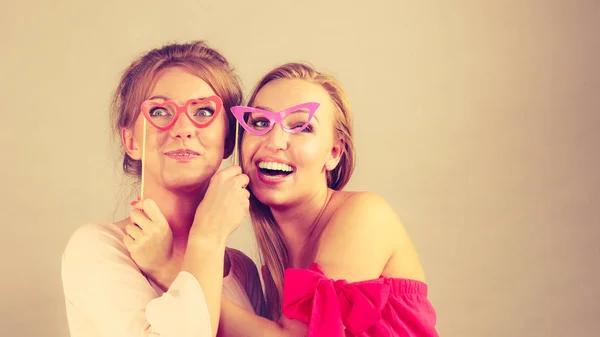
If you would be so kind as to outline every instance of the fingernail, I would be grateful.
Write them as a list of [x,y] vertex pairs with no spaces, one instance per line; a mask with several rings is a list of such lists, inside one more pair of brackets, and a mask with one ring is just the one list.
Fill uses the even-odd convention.
[[137,196],[137,199],[138,201],[141,200],[141,196]]
[[133,206],[139,201],[135,200],[131,202],[130,205]]

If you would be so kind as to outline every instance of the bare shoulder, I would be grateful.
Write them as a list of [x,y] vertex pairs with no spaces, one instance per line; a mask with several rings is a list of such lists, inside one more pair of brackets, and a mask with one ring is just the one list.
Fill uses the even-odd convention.
[[377,194],[370,192],[344,192],[341,201],[335,210],[328,223],[326,231],[329,235],[325,236],[325,240],[331,239],[335,236],[345,237],[351,239],[358,235],[364,236],[367,239],[377,239],[372,243],[376,243],[383,249],[387,249],[391,255],[393,241],[390,236],[395,234],[402,225],[399,218],[396,213],[386,200]]
[[[399,223],[399,220],[394,210],[384,198],[373,192],[362,191],[360,192],[344,192],[343,201],[338,207],[332,220],[343,218],[347,218],[345,220],[358,216],[369,221],[376,222],[375,220],[393,220]],[[385,222],[380,224],[384,226],[392,225]]]
[[[378,194],[370,192],[342,192],[341,200],[330,219],[320,241],[319,248],[316,261],[327,275],[333,278],[342,278],[351,282],[377,278],[381,275],[395,277],[419,278],[417,273],[405,270],[408,268],[394,268],[394,275],[385,275],[389,269],[389,264],[395,261],[396,255],[405,253],[414,249],[398,215],[388,202]],[[410,262],[410,270],[414,269],[414,263]]]

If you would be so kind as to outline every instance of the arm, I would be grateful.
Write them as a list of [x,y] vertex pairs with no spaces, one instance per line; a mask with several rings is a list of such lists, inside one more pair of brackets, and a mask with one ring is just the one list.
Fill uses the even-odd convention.
[[[163,291],[167,291],[173,282],[182,270],[182,263],[177,264],[176,259],[172,258],[169,262],[164,265],[156,267],[152,269],[145,269],[138,265],[139,268],[153,281],[160,286]],[[224,257],[224,273],[223,277],[226,277],[228,275],[230,268],[230,260],[227,252]]]
[[220,337],[240,337],[244,336],[255,337],[283,337],[292,336],[305,337],[307,334],[307,327],[304,323],[282,317],[279,323],[267,319],[267,308],[257,267],[253,261],[247,256],[241,252],[231,249],[232,273],[240,282],[246,288],[246,292],[254,308],[254,313],[248,311],[226,298],[222,301],[220,325],[219,329]]
[[212,177],[204,198],[196,210],[193,223],[189,233],[188,243],[183,263],[182,270],[188,272],[194,276],[201,286],[205,294],[211,323],[212,336],[216,336],[219,325],[221,306],[224,269],[223,261],[226,249],[226,241],[230,234],[237,229],[247,214],[249,207],[249,198],[250,194],[246,187],[249,181],[249,177],[242,173],[241,167],[233,165],[218,172]]
[[178,266],[174,263],[171,262],[164,265],[151,270],[143,268],[138,265],[139,268],[154,282],[164,291],[167,291],[172,284],[175,280],[181,271],[181,266]]
[[234,277],[242,284],[254,308],[255,313],[250,312],[241,307],[227,298],[223,298],[222,302],[219,332],[219,337],[240,337],[244,336],[269,337],[285,337],[283,324],[287,322],[277,323],[266,318],[266,307],[260,279],[257,267],[251,259],[244,254],[236,250],[230,249],[230,255],[232,263],[232,272]]
[[73,337],[83,337],[93,334],[104,337],[121,337],[158,336],[168,337],[201,336],[209,336],[211,332],[209,317],[203,290],[190,274],[182,273],[177,277],[167,292],[159,296],[155,291],[130,257],[122,242],[123,233],[115,226],[86,225],[78,229],[71,237],[63,253],[62,260],[62,277],[65,299],[67,303],[69,324]]
[[275,322],[245,310],[227,299],[222,299],[221,318],[222,323],[220,327],[220,332],[222,337],[283,337],[283,330],[282,326]]
[[220,332],[222,337],[307,337],[307,325],[299,321],[288,319],[284,317],[278,323],[249,312],[238,306],[227,299],[223,299],[222,306],[221,317],[222,323]]
[[226,240],[218,240],[196,236],[190,236],[187,247],[182,267],[182,271],[188,272],[195,277],[203,290],[210,318],[210,325],[212,330],[211,335],[216,336],[219,324],[219,319],[221,308],[222,289],[223,285],[224,259],[226,247]]

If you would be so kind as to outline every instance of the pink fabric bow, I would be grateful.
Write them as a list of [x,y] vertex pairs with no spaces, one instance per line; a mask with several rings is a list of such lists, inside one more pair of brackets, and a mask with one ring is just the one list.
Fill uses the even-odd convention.
[[310,325],[308,337],[327,336],[346,336],[345,329],[353,335],[358,335],[367,331],[370,327],[381,319],[381,312],[387,303],[390,290],[390,285],[384,284],[382,278],[363,282],[349,283],[344,280],[333,281],[327,278],[317,265],[313,264],[309,269],[288,269],[285,274],[284,285],[283,313],[286,317],[299,320]]

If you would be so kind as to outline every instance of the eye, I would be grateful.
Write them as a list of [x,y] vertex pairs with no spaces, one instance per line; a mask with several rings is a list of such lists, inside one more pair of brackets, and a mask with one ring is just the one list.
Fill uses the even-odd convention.
[[269,126],[270,125],[270,121],[268,119],[264,118],[258,118],[254,119],[251,119],[248,124],[256,128],[265,128]]
[[[313,132],[313,129],[312,124],[311,126],[310,124],[306,126],[302,131],[302,132],[311,133]],[[301,126],[302,125],[298,126],[301,127]]]
[[154,117],[169,116],[170,114],[165,108],[159,107],[154,107],[149,111],[150,116]]
[[[313,129],[312,125],[309,124],[303,129],[299,131],[307,133],[312,133]],[[293,127],[294,130],[299,129],[303,127],[304,123],[299,123]]]
[[[301,132],[310,133],[314,132],[313,131],[313,127],[311,125],[307,125],[302,131],[301,129]],[[298,126],[300,127],[303,125]]]
[[299,110],[285,115],[282,121],[284,125],[288,130],[292,130],[295,132],[301,132],[308,133],[312,132],[313,128],[310,124],[311,124],[310,117],[311,117],[309,113],[303,110]]
[[196,116],[210,117],[211,116],[214,114],[214,110],[210,108],[200,108],[196,110],[195,115]]

